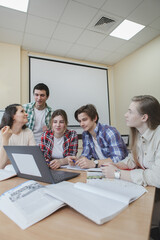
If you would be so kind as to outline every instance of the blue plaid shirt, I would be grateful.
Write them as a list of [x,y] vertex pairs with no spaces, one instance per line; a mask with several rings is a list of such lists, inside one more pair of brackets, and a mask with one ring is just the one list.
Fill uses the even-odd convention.
[[[105,158],[111,158],[114,163],[116,163],[120,161],[125,158],[128,154],[126,146],[122,139],[120,134],[115,128],[108,125],[104,125],[99,123],[97,123],[95,130],[97,142],[100,147],[101,151]],[[89,132],[85,131],[82,133],[83,149],[81,156],[84,156],[88,158],[89,159],[93,158],[96,159],[94,160],[99,159],[97,154],[95,150],[95,146],[93,141],[92,136]]]

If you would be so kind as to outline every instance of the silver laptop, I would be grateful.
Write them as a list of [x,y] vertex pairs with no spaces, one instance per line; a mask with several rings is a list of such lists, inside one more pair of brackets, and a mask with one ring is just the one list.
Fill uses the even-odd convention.
[[79,173],[73,172],[69,172],[54,170],[49,169],[46,162],[41,150],[39,146],[4,146],[4,147],[9,158],[16,172],[18,177],[35,180],[38,181],[49,183],[56,183],[73,178],[79,175]]

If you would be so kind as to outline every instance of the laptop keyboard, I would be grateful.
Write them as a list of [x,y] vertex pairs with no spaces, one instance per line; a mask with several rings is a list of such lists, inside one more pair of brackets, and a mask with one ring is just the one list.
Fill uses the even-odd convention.
[[70,179],[78,175],[77,173],[69,172],[61,171],[51,170],[51,173],[53,177],[54,181],[58,183],[59,182]]

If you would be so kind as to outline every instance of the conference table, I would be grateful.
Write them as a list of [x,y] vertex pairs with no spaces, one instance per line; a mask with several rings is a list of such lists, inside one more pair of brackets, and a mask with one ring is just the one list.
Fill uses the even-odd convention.
[[[149,239],[153,207],[154,203],[155,189],[154,187],[147,187],[148,192],[146,193],[137,200],[133,202],[124,210],[112,220],[102,225],[98,225],[93,222],[74,210],[68,206],[66,206],[58,210],[46,218],[35,224],[25,230],[23,230],[20,228],[11,220],[4,214],[0,210],[0,239],[3,240],[42,240],[40,239],[47,240],[69,240],[73,239],[78,240],[93,240],[97,239],[104,240],[102,239],[113,240],[121,239],[124,240],[145,240]],[[0,194],[28,180],[26,179],[19,178],[15,177],[10,179],[0,182]],[[80,175],[77,177],[68,181],[75,182],[86,182],[86,172],[80,170]],[[46,183],[41,183],[44,185]]]

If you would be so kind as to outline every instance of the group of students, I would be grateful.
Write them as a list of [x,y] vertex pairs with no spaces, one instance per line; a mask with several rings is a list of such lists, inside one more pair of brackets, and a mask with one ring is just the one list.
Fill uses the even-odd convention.
[[78,137],[76,131],[67,129],[68,121],[66,112],[61,109],[56,110],[53,112],[46,102],[49,96],[49,89],[45,84],[41,83],[35,86],[33,91],[35,102],[26,104],[23,107],[19,104],[8,105],[5,110],[0,127],[0,168],[4,168],[10,162],[3,147],[5,145],[39,145],[48,165],[52,169],[56,169],[65,164],[76,165],[82,168],[92,168],[101,167],[104,175],[108,178],[115,178],[133,182],[145,186],[149,185],[160,188],[160,105],[157,99],[152,96],[148,95],[137,96],[132,98],[131,103],[125,116],[126,122],[131,131],[131,151],[129,154],[119,132],[114,127],[100,123],[98,114],[96,109],[92,104],[88,104],[79,108],[75,113],[75,118],[84,130],[82,134],[83,150],[81,155],[78,159],[76,156],[78,149]]
[[3,168],[10,162],[3,147],[5,145],[39,145],[49,167],[53,169],[56,169],[65,164],[76,165],[82,168],[87,168],[102,167],[102,171],[107,178],[118,178],[136,183],[144,186],[151,185],[160,188],[160,105],[157,99],[152,96],[146,95],[133,97],[131,103],[125,116],[127,125],[131,131],[131,153],[128,154],[125,143],[123,141],[119,132],[114,127],[100,123],[98,113],[94,105],[90,104],[83,106],[76,110],[74,116],[84,130],[82,134],[83,150],[79,158],[76,157],[78,150],[78,136],[75,130],[67,130],[68,121],[66,112],[61,109],[56,110],[53,112],[46,102],[49,96],[49,89],[45,84],[39,83],[34,87],[33,91],[35,102],[26,104],[23,106],[19,104],[13,104],[6,107],[0,126],[0,168]]

